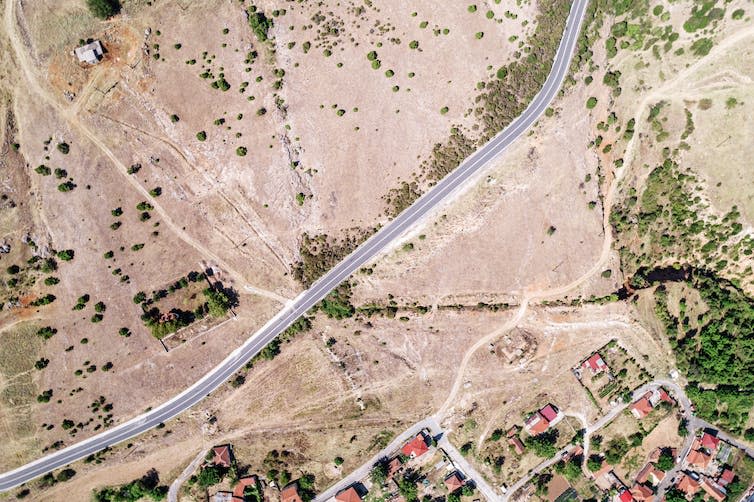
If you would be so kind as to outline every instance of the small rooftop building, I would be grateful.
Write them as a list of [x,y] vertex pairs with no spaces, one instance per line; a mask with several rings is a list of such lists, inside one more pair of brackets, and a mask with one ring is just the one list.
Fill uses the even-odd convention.
[[462,488],[464,484],[464,480],[461,477],[457,471],[456,471],[445,478],[444,482],[447,488],[449,493],[452,493],[460,488]]
[[704,432],[701,438],[701,446],[707,449],[712,453],[716,452],[720,442],[720,439],[713,435],[707,432]]
[[213,455],[212,462],[214,465],[226,468],[230,467],[232,463],[232,454],[230,444],[215,446],[212,451]]
[[219,491],[215,493],[213,498],[213,502],[232,502],[233,500],[233,495],[231,492],[225,491]]
[[589,368],[593,376],[607,370],[609,368],[600,355],[600,354],[595,352],[587,359],[582,363],[582,368],[586,369]]
[[284,487],[281,491],[280,495],[281,497],[281,502],[303,502],[298,491],[298,485],[296,482],[292,482]]
[[684,473],[676,483],[676,488],[687,495],[687,498],[690,498],[697,494],[701,488],[699,482],[688,475]]
[[425,436],[420,432],[417,436],[407,443],[401,448],[401,453],[411,458],[416,458],[426,453],[429,449],[426,443]]
[[648,415],[653,409],[652,405],[649,399],[652,393],[649,391],[637,401],[632,404],[630,408],[631,412],[637,419],[641,419]]
[[340,492],[334,497],[337,502],[363,502],[361,497],[353,486],[350,487]]
[[104,52],[100,41],[96,40],[92,42],[76,48],[74,52],[79,61],[85,63],[92,65],[99,63],[102,58]]

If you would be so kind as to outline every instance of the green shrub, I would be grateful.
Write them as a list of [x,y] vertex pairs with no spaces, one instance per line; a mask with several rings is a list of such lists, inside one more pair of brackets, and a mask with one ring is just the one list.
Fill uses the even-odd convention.
[[597,105],[597,101],[598,102],[596,97],[590,97],[586,102],[586,108],[589,109],[593,109]]
[[63,261],[69,261],[73,259],[74,257],[74,250],[70,249],[68,250],[63,250],[58,252],[57,255],[58,258]]
[[197,141],[198,140],[204,142],[207,138],[206,132],[205,131],[201,131],[196,134]]
[[243,146],[239,146],[236,150],[236,154],[241,157],[243,157],[247,155],[247,148]]
[[247,12],[251,28],[258,41],[265,42],[268,40],[268,35],[269,29],[273,26],[273,22],[271,19],[267,18],[265,14],[254,6],[252,6]]
[[66,155],[70,152],[70,147],[67,143],[63,142],[57,145],[57,149],[63,154]]

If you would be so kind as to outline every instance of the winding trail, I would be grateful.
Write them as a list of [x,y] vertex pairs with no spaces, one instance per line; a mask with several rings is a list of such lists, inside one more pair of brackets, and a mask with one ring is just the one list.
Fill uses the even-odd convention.
[[[24,41],[18,31],[18,26],[16,14],[16,0],[6,0],[5,5],[4,20],[5,30],[11,43],[12,48],[27,85],[27,90],[38,97],[46,104],[53,108],[59,115],[101,151],[104,156],[116,167],[118,172],[131,186],[134,190],[148,200],[165,225],[183,241],[194,249],[202,256],[216,264],[237,280],[241,284],[245,284],[249,281],[240,273],[235,270],[224,260],[186,232],[150,194],[148,190],[139,183],[137,179],[127,173],[127,167],[113,152],[77,115],[78,107],[66,107],[45,87],[40,83],[41,79],[37,73],[36,66],[29,53],[32,49],[26,47]],[[275,299],[276,293],[270,292],[269,298]]]

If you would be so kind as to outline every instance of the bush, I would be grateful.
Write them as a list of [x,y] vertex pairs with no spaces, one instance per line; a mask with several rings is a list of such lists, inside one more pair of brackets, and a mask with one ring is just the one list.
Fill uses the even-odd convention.
[[586,103],[586,108],[589,109],[594,109],[597,104],[597,98],[595,97],[589,97]]
[[268,33],[273,24],[272,20],[266,17],[264,13],[256,9],[253,5],[247,12],[249,17],[249,23],[255,36],[260,42],[264,42],[268,40]]
[[73,259],[74,257],[74,251],[71,249],[67,250],[63,250],[57,253],[57,257],[63,261],[69,261]]
[[587,461],[587,468],[592,472],[594,472],[599,471],[602,465],[602,461],[601,458],[597,455],[591,455]]
[[87,0],[87,6],[92,15],[101,19],[106,19],[119,13],[121,7],[119,0]]
[[239,146],[236,150],[236,154],[241,157],[242,157],[246,156],[247,152],[247,148],[242,146]]
[[70,147],[67,143],[63,142],[57,145],[57,149],[63,154],[66,155],[70,152]]
[[198,140],[204,142],[207,138],[206,132],[205,131],[201,131],[196,134],[197,141]]
[[72,181],[69,180],[65,182],[58,185],[57,189],[59,190],[57,191],[63,192],[63,193],[72,191],[76,186]]

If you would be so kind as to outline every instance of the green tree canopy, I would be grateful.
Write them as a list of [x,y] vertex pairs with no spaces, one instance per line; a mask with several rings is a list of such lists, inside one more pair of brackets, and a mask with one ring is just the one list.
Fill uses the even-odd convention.
[[119,0],[87,0],[87,6],[92,15],[101,19],[106,19],[119,13],[121,8]]

